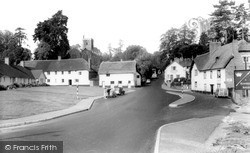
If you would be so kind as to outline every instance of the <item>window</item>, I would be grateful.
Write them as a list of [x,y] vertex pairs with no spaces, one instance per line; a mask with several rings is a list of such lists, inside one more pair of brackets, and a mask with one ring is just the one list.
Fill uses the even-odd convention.
[[195,72],[195,76],[198,76],[198,70],[196,68]]
[[109,75],[111,74],[106,74],[107,77],[111,76]]
[[131,82],[132,81],[128,81],[129,85]]
[[68,71],[68,74],[71,74],[71,71]]
[[180,75],[175,76],[178,78],[180,78]]
[[64,71],[61,71],[62,76],[64,73]]
[[111,81],[110,84],[114,84],[114,81]]
[[221,84],[218,83],[217,85],[217,89],[220,89],[221,88]]
[[118,81],[118,84],[122,84],[122,81]]
[[138,76],[137,74],[137,78],[140,78],[139,74]]
[[79,75],[82,75],[82,72],[79,72]]
[[197,81],[195,81],[195,88],[197,88]]
[[57,71],[55,71],[55,75],[57,75]]
[[47,79],[47,82],[50,82],[50,79]]
[[79,82],[79,79],[75,79],[75,82]]
[[50,72],[47,72],[47,75],[50,75]]
[[206,79],[206,72],[204,72],[204,79]]
[[212,72],[214,71],[210,71],[210,79],[212,79],[212,75],[213,73]]
[[64,83],[64,79],[62,79],[62,83]]
[[221,78],[221,71],[219,70],[217,70],[217,78]]
[[176,70],[176,66],[172,66],[172,70]]

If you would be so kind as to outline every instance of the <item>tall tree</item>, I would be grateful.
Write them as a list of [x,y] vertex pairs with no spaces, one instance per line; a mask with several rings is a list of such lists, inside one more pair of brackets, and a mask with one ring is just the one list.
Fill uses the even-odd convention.
[[178,40],[179,38],[178,43],[181,45],[188,45],[193,43],[196,36],[195,37],[195,32],[193,30],[189,29],[187,25],[185,24],[179,29],[178,36]]
[[18,41],[18,45],[21,47],[22,47],[22,43],[26,40],[27,40],[27,36],[25,32],[22,32],[26,29],[20,27],[16,28],[15,32],[16,30],[16,33],[14,34]]
[[146,52],[147,52],[145,48],[141,46],[137,45],[131,45],[127,47],[123,54],[124,61],[125,60],[132,60],[136,59],[139,55],[141,55]]
[[222,41],[222,43],[230,43],[229,37],[232,32],[230,27],[233,27],[233,12],[232,10],[235,4],[236,3],[232,1],[228,2],[228,0],[220,0],[219,3],[219,4],[214,5],[215,10],[212,12],[211,17],[212,17],[211,24],[211,28],[214,33],[215,33],[215,37],[213,39],[220,41]]
[[29,60],[31,57],[31,52],[29,49],[25,48],[22,47],[20,43],[19,39],[16,35],[9,31],[3,31],[5,32],[0,31],[0,60],[2,60],[6,57],[9,57],[10,64],[18,64],[23,60]]
[[61,56],[63,58],[67,58],[69,57],[67,53],[67,52],[70,48],[67,36],[68,29],[67,26],[68,17],[62,14],[62,10],[60,10],[50,18],[49,19],[42,22],[40,22],[37,24],[37,28],[35,29],[35,33],[33,36],[34,41],[42,41],[50,45],[50,50],[45,50],[49,53],[46,53],[45,59],[55,59],[59,56]]

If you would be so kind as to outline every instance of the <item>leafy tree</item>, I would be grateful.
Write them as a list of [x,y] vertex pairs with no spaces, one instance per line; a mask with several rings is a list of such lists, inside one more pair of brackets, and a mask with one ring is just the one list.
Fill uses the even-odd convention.
[[47,59],[57,59],[58,56],[61,56],[63,58],[67,58],[69,57],[67,53],[67,52],[70,48],[67,36],[68,29],[67,26],[68,17],[62,14],[62,11],[60,10],[50,18],[49,19],[42,22],[40,22],[37,24],[37,28],[35,29],[35,33],[33,36],[34,41],[42,41],[46,43],[50,46],[50,50],[46,50],[44,51],[49,52],[44,54],[48,56],[42,56],[42,58]]
[[[213,39],[220,41],[221,41],[224,43],[228,43],[230,42],[228,38],[231,37],[228,35],[232,34],[230,27],[233,27],[233,15],[232,8],[233,8],[235,4],[236,3],[232,1],[228,2],[228,0],[220,0],[219,3],[220,4],[214,5],[215,10],[212,12],[211,17],[212,15],[211,28],[214,33],[215,33],[215,37]],[[224,37],[224,40],[221,40],[222,37]]]
[[195,32],[193,30],[189,29],[187,25],[185,24],[179,29],[178,36],[178,40],[179,38],[178,43],[181,45],[188,45],[193,43],[196,35],[195,36]]
[[148,53],[148,52],[144,52],[138,56],[137,57],[136,59],[137,63],[137,68],[140,73],[142,76],[143,77],[147,78],[151,78],[152,74],[152,70],[153,66],[152,63],[152,58],[151,54]]
[[131,45],[127,47],[123,54],[124,61],[125,60],[132,60],[136,59],[139,55],[141,55],[146,52],[147,52],[146,49],[141,46],[137,45]]
[[19,38],[17,37],[16,36],[16,35],[9,31],[3,31],[5,32],[0,31],[0,60],[4,60],[5,57],[9,57],[10,64],[18,64],[23,60],[29,60],[31,57],[31,52],[29,49],[21,47],[20,44]]
[[74,46],[71,46],[70,51],[69,49],[68,53],[71,59],[77,58],[81,58],[82,56],[80,49]]
[[49,59],[50,55],[48,54],[51,54],[51,48],[49,44],[43,41],[40,41],[37,48],[36,48],[34,53],[35,57],[34,56],[35,60],[38,60]]
[[22,47],[22,43],[27,39],[27,37],[26,33],[25,33],[22,31],[26,29],[20,27],[16,28],[15,32],[16,30],[16,33],[14,34],[18,41],[18,45],[21,47]]

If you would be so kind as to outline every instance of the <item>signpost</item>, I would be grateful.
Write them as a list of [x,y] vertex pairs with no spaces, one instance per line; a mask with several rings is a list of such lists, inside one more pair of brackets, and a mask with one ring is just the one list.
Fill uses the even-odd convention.
[[234,73],[234,86],[235,90],[249,90],[250,88],[250,70],[235,70]]

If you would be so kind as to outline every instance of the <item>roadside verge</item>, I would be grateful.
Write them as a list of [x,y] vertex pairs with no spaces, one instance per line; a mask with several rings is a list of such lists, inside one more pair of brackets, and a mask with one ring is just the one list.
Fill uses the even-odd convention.
[[68,115],[83,111],[89,110],[92,106],[94,101],[98,99],[103,98],[103,96],[98,96],[96,97],[90,97],[86,99],[81,100],[80,102],[73,106],[69,108],[61,110],[51,112],[40,114],[35,115],[21,118],[6,120],[1,120],[0,123],[0,128],[4,128],[18,126],[34,123],[44,121],[53,119]]

